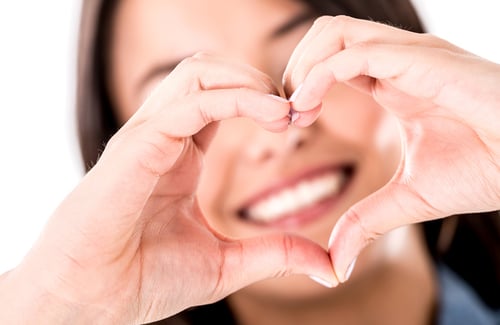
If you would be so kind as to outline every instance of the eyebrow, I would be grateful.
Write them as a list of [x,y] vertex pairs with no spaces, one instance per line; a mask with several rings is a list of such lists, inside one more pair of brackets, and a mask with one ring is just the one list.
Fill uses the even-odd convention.
[[[171,72],[177,65],[189,55],[166,61],[156,64],[150,69],[141,77],[137,83],[137,89],[141,89],[148,81],[158,76],[162,76],[166,75]],[[317,16],[313,11],[309,10],[305,10],[294,16],[289,20],[284,23],[274,30],[270,35],[270,39],[278,38],[283,36],[295,28]]]
[[286,34],[295,28],[308,21],[312,19],[317,17],[317,14],[311,10],[306,9],[293,17],[275,30],[271,34],[271,38],[277,38],[282,36]]
[[171,72],[185,57],[171,60],[156,64],[150,69],[141,77],[137,83],[137,87],[136,88],[140,90],[148,81],[158,76],[165,75]]

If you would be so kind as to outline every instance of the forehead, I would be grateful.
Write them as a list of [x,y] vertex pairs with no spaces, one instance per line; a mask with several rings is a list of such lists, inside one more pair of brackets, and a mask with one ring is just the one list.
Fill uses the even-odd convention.
[[291,13],[298,11],[303,7],[300,1],[288,0],[146,0],[121,0],[115,19],[115,28],[114,35],[125,38],[128,44],[134,43],[134,47],[140,45],[144,46],[149,45],[161,46],[162,44],[175,45],[170,51],[181,51],[184,46],[196,46],[200,49],[207,50],[214,46],[214,40],[223,40],[231,44],[249,38],[265,37],[269,30],[287,19]]
[[306,11],[304,2],[295,0],[120,0],[113,22],[112,36],[109,55],[110,62],[108,82],[112,98],[118,110],[126,110],[129,116],[135,108],[139,106],[150,89],[142,88],[139,94],[136,86],[152,68],[178,61],[199,51],[209,51],[229,57],[246,60],[249,53],[267,49],[273,32],[287,22],[293,17]]

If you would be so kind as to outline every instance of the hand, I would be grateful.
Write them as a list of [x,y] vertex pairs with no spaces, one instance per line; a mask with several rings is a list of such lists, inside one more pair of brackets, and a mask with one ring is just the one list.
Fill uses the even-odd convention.
[[403,153],[399,167],[393,178],[386,186],[349,209],[339,220],[332,232],[329,247],[335,271],[341,283],[348,278],[356,257],[366,245],[381,235],[399,226],[461,213],[497,210],[500,206],[500,66],[473,55],[434,36],[413,33],[381,24],[339,16],[319,18],[293,53],[284,75],[285,90],[289,94],[295,91],[292,107],[302,116],[295,123],[300,126],[307,126],[318,116],[322,98],[335,83],[344,82],[370,95],[384,108],[398,118],[401,126]]
[[99,161],[78,186],[65,200],[51,218],[39,240],[21,265],[8,274],[9,279],[29,280],[29,286],[38,288],[43,295],[63,304],[64,309],[52,306],[50,310],[63,310],[81,320],[82,315],[90,316],[94,325],[100,316],[113,323],[148,322],[167,317],[191,306],[213,302],[249,284],[264,278],[284,276],[293,273],[313,275],[332,283],[335,279],[328,254],[324,249],[308,240],[287,234],[242,240],[230,240],[215,232],[206,222],[195,198],[196,187],[203,163],[203,155],[217,127],[217,121],[235,117],[249,117],[270,131],[279,131],[288,128],[290,103],[271,94],[279,93],[270,78],[250,67],[226,62],[205,54],[199,54],[182,62],[160,85],[137,112],[109,142]]

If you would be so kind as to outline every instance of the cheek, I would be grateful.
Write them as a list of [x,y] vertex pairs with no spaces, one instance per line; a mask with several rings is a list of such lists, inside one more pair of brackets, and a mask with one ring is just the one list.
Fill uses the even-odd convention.
[[214,142],[205,155],[204,164],[197,191],[197,197],[201,210],[204,212],[208,222],[213,225],[218,220],[214,217],[221,214],[223,210],[223,199],[226,195],[230,178],[228,157],[224,154],[224,150],[218,147],[216,142]]
[[361,93],[343,85],[338,85],[332,90],[324,100],[323,106],[323,110],[320,121],[329,132],[349,143],[387,153],[387,151],[399,151],[400,142],[399,137],[399,132],[396,120],[377,104],[371,97]]
[[341,137],[356,143],[365,142],[369,139],[374,132],[380,113],[374,102],[370,98],[343,85],[338,85],[324,98],[323,105],[322,119],[330,130],[331,132],[338,133]]
[[235,191],[234,176],[237,160],[241,152],[242,137],[245,133],[243,128],[233,127],[234,121],[224,121],[220,123],[216,134],[212,140],[208,149],[204,157],[204,164],[197,191],[197,196],[199,204],[209,223],[218,228],[217,224],[221,221],[220,219],[228,213],[227,202],[233,191]]
[[399,164],[401,152],[401,142],[397,120],[380,107],[371,97],[356,91],[344,85],[337,85],[324,100],[322,115],[319,120],[330,134],[361,150],[363,156],[362,160],[364,167],[385,179],[391,177]]

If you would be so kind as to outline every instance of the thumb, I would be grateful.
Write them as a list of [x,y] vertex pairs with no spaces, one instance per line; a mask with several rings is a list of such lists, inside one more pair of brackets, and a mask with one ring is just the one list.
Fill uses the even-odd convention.
[[224,253],[224,263],[221,276],[223,280],[225,288],[219,288],[220,294],[226,295],[250,284],[264,279],[280,277],[295,274],[306,274],[316,281],[328,287],[336,286],[338,282],[334,274],[328,252],[321,246],[305,238],[289,234],[274,234],[264,237],[254,238],[225,242]]
[[422,197],[421,197],[408,186],[400,183],[391,182],[382,188],[353,206],[340,217],[331,234],[328,246],[335,273],[340,282],[347,281],[354,267],[357,257],[365,246],[384,234],[397,227],[422,221],[432,219],[435,214]]

